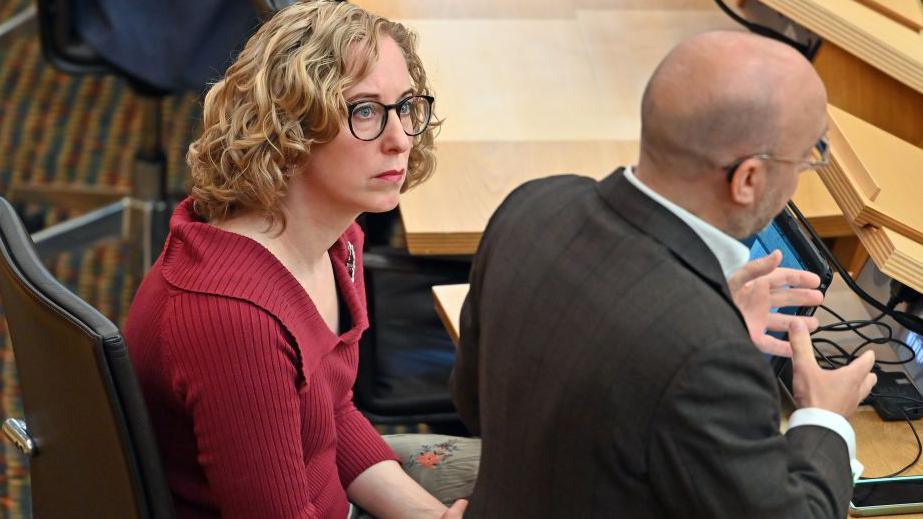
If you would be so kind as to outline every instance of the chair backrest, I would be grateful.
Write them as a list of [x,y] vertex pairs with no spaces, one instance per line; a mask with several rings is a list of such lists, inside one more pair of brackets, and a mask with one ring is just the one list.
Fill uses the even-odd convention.
[[115,70],[91,47],[80,37],[76,30],[74,22],[74,12],[75,8],[73,0],[37,0],[39,33],[41,41],[41,47],[45,58],[57,68],[65,72],[73,74],[116,74]]
[[175,514],[145,404],[121,335],[113,323],[54,279],[38,259],[31,239],[11,205],[0,197],[0,291],[20,380],[27,429],[35,446],[30,462],[32,505],[35,517],[168,518]]
[[251,0],[252,5],[253,5],[260,17],[265,19],[271,17],[272,14],[282,9],[298,2],[298,0]]

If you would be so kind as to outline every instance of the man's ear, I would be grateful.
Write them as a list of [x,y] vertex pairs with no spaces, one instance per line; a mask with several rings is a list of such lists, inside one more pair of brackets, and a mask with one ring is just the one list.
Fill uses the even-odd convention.
[[754,158],[750,158],[741,162],[732,175],[730,183],[728,187],[731,201],[736,204],[746,206],[750,206],[756,203],[763,190],[765,184],[767,171],[766,172],[765,161]]

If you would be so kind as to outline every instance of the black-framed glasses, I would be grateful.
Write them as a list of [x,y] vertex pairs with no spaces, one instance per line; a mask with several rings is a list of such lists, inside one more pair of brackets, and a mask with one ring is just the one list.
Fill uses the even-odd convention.
[[431,96],[411,95],[393,104],[388,105],[375,101],[363,101],[347,105],[348,111],[348,123],[351,133],[358,139],[365,141],[371,141],[377,139],[383,132],[387,124],[389,112],[393,109],[399,118],[404,132],[407,136],[415,136],[424,132],[428,126],[432,113],[432,105],[435,99]]
[[725,167],[728,182],[732,181],[733,175],[736,170],[745,160],[752,159],[756,159],[779,162],[797,165],[804,165],[804,168],[798,171],[812,170],[829,164],[829,142],[827,137],[821,137],[815,144],[812,150],[812,155],[811,159],[792,159],[775,157],[769,154],[754,154],[739,158],[730,165]]

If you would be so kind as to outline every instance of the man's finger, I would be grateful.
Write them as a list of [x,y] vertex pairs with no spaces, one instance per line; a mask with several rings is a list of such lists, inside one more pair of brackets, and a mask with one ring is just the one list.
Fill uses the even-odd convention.
[[776,250],[764,257],[748,262],[744,266],[734,273],[728,281],[729,287],[732,293],[739,288],[748,282],[768,274],[777,268],[781,261],[782,256],[780,251]]
[[868,373],[865,378],[860,388],[860,395],[859,400],[860,402],[867,397],[877,382],[877,377],[875,373]]
[[793,353],[792,357],[795,368],[808,369],[812,368],[819,369],[814,354],[811,339],[805,324],[800,320],[792,320],[789,324],[789,341]]
[[855,380],[859,380],[872,370],[875,360],[875,355],[873,351],[868,350],[855,359],[847,366],[842,369],[851,371],[855,373]]
[[771,355],[789,358],[793,356],[792,348],[789,342],[767,335],[763,335],[760,339],[753,341],[759,351]]
[[771,307],[776,308],[808,306],[817,306],[823,303],[824,297],[820,290],[805,288],[776,288],[771,290],[770,295]]
[[791,322],[798,319],[804,323],[809,332],[816,330],[819,326],[819,322],[817,318],[813,316],[797,316],[779,313],[773,313],[769,315],[767,322],[767,331],[784,332],[788,331]]
[[769,274],[770,283],[773,288],[784,287],[817,288],[820,284],[820,279],[818,275],[814,273],[802,270],[780,267]]

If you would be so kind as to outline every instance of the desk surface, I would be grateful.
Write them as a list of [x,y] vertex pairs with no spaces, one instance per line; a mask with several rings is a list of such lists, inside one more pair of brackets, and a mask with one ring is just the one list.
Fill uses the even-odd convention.
[[[865,475],[870,477],[888,474],[901,468],[914,458],[917,448],[916,443],[906,422],[883,422],[871,408],[862,406],[849,420],[856,432],[858,457],[865,466]],[[469,288],[468,284],[434,286],[433,291],[437,311],[454,341],[458,341],[459,318],[462,305]],[[826,303],[848,318],[869,318],[868,313],[855,295],[851,293],[838,275],[827,292]],[[923,459],[906,472],[907,475],[923,475]],[[911,514],[885,517],[923,519],[923,514]],[[919,434],[923,435],[919,422],[913,422]]]
[[[740,29],[709,0],[564,0],[549,2],[532,0],[472,1],[428,0],[358,0],[359,5],[405,22],[419,34],[419,49],[435,91],[437,115],[445,120],[437,140],[437,171],[429,181],[403,196],[400,207],[408,248],[412,254],[472,255],[490,216],[510,191],[527,180],[554,174],[576,173],[600,179],[618,166],[636,163],[640,129],[639,106],[644,87],[655,66],[675,43],[691,35],[714,29]],[[843,236],[852,234],[836,205],[819,181],[813,178],[802,183],[795,200],[823,236]]]

